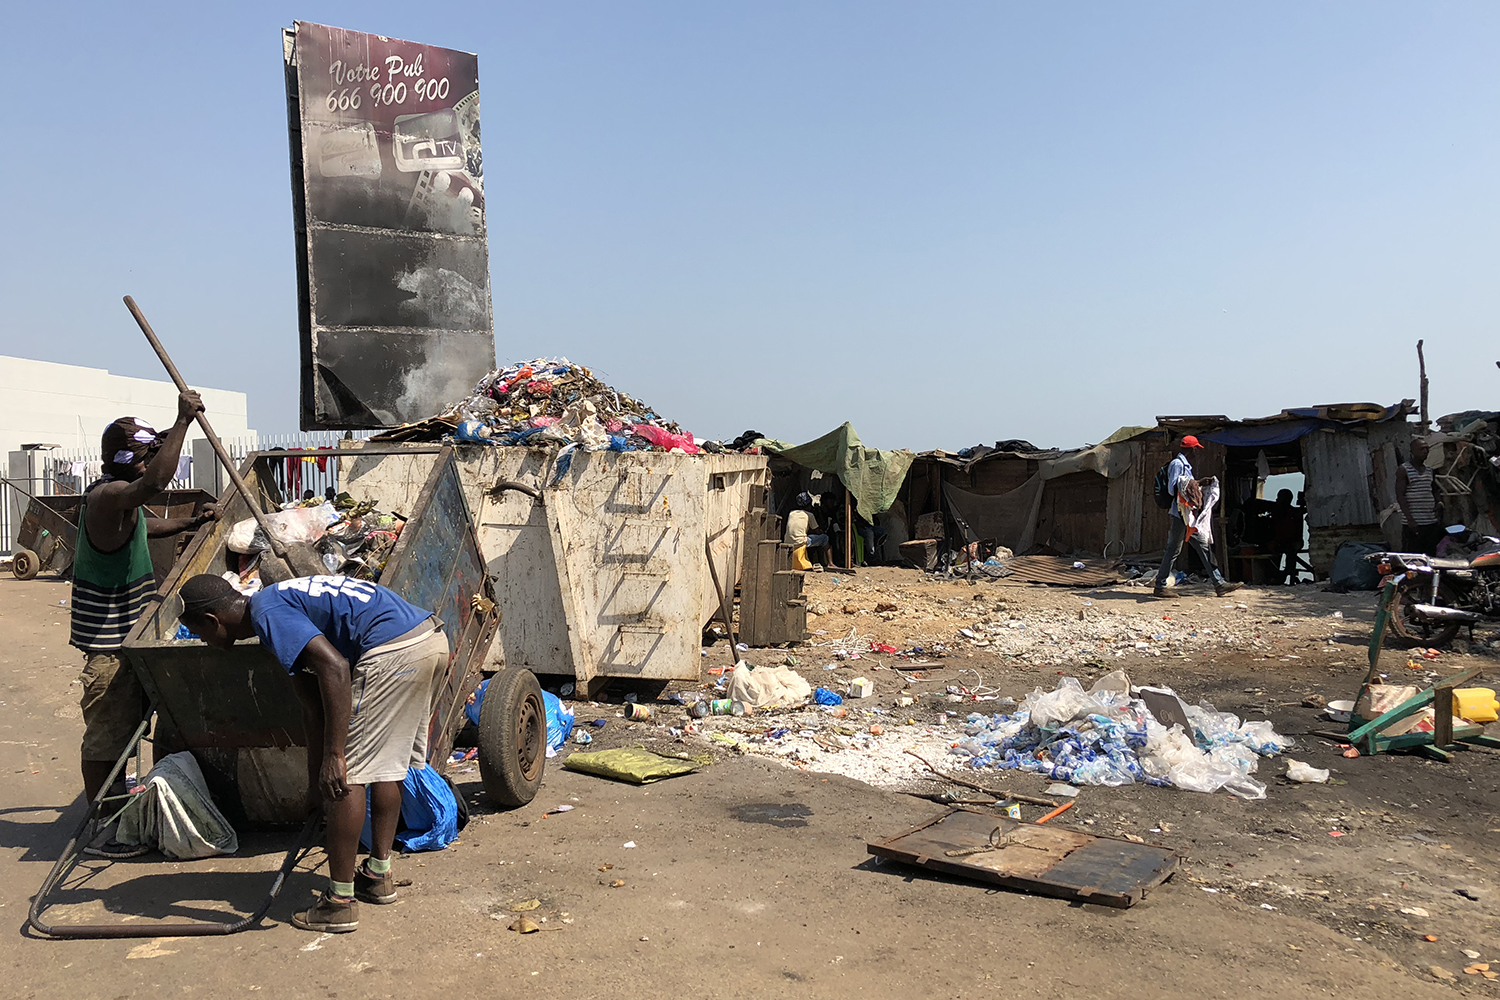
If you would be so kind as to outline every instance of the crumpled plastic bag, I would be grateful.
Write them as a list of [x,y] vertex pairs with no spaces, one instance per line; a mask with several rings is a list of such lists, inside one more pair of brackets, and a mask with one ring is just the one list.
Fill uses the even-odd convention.
[[1106,713],[1109,707],[1084,691],[1080,682],[1074,677],[1064,677],[1052,692],[1046,692],[1036,689],[1021,703],[1020,709],[1029,713],[1029,718],[1033,725],[1048,729],[1056,729],[1074,720],[1093,714]]
[[1327,769],[1318,769],[1305,762],[1291,758],[1287,758],[1287,766],[1286,777],[1292,781],[1302,783],[1326,783],[1329,779],[1331,772]]
[[[279,540],[285,545],[316,542],[324,535],[328,527],[343,518],[330,503],[326,502],[314,507],[303,507],[271,513],[266,515]],[[251,554],[269,549],[271,544],[255,519],[251,517],[235,523],[227,534],[226,545],[231,551],[241,554]]]
[[690,773],[697,770],[698,764],[689,761],[665,757],[644,749],[634,748],[619,748],[609,750],[589,752],[574,752],[564,759],[563,768],[638,785]]
[[610,448],[610,437],[598,418],[594,402],[583,400],[565,409],[557,426],[588,451],[604,450]]
[[679,449],[688,454],[698,454],[701,449],[697,446],[692,433],[674,434],[660,427],[647,424],[638,424],[630,427],[631,433],[648,441],[654,445],[668,450]]
[[786,666],[765,666],[753,668],[743,662],[731,672],[728,684],[727,695],[730,699],[741,702],[750,709],[760,709],[772,706],[787,708],[805,704],[813,694],[812,687],[800,674]]

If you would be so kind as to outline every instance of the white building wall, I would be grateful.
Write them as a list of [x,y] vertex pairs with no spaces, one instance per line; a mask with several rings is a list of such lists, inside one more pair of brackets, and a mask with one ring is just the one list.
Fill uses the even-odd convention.
[[[8,457],[26,444],[57,444],[63,451],[41,452],[39,456],[61,456],[64,451],[97,453],[104,427],[121,416],[134,416],[164,432],[175,421],[177,390],[171,382],[116,376],[103,369],[0,356],[0,472],[12,476],[25,475],[21,467],[12,468]],[[208,416],[216,432],[225,440],[253,439],[257,433],[248,426],[246,393],[194,386],[203,397]],[[26,502],[8,489],[0,493],[0,553],[9,549]],[[204,436],[195,423],[189,430],[183,455],[194,455],[191,442]],[[32,488],[45,489],[40,482]]]
[[[177,390],[171,382],[116,376],[103,369],[0,356],[0,453],[7,453],[29,443],[57,444],[67,449],[97,451],[106,424],[121,416],[137,416],[164,432],[175,420]],[[203,396],[209,419],[221,439],[253,436],[248,424],[246,393],[194,386]],[[203,437],[196,425],[188,431],[188,440]]]

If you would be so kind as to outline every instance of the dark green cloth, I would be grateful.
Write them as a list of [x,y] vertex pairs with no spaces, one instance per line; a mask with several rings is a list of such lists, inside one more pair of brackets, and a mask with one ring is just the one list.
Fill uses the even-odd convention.
[[851,423],[846,422],[835,430],[803,445],[794,446],[772,439],[761,439],[758,443],[763,449],[804,467],[835,475],[856,499],[859,514],[868,520],[892,506],[915,458],[913,453],[904,449],[887,451],[865,448]]

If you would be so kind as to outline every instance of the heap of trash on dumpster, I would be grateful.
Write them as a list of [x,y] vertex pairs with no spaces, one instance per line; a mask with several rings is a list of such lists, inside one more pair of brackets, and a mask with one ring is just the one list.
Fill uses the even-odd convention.
[[699,442],[676,423],[665,419],[644,403],[598,380],[590,369],[561,358],[539,359],[495,369],[479,381],[470,395],[428,419],[390,429],[371,439],[380,442],[449,440],[494,445],[523,445],[565,448],[570,445],[588,451],[666,450],[694,454],[725,449],[717,442]]
[[1189,733],[1179,724],[1168,727],[1157,720],[1123,671],[1113,671],[1085,690],[1076,678],[1064,677],[1053,691],[1033,690],[1012,714],[969,714],[964,738],[951,748],[953,754],[967,758],[971,767],[1026,771],[1077,785],[1119,786],[1138,783],[1204,792],[1222,789],[1245,799],[1265,798],[1265,785],[1253,778],[1260,758],[1274,756],[1291,746],[1292,740],[1277,733],[1269,721],[1243,721],[1232,713],[1217,712],[1210,704],[1184,705],[1169,688],[1150,689],[1176,701],[1193,730]]
[[[377,501],[357,501],[345,492],[331,500],[323,499],[289,502],[267,517],[283,544],[306,543],[315,548],[328,574],[378,582],[406,522],[399,514],[380,511]],[[233,565],[222,576],[243,594],[252,594],[260,589],[259,568],[260,555],[271,547],[268,539],[253,517],[245,519],[232,526],[226,540],[227,556]]]

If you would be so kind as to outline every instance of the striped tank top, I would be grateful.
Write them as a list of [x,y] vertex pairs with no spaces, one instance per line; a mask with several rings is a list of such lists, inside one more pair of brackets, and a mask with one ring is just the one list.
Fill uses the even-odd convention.
[[1410,509],[1412,521],[1407,521],[1403,510],[1403,522],[1419,526],[1436,524],[1439,520],[1433,481],[1433,471],[1425,466],[1419,469],[1408,461],[1401,465],[1407,476],[1406,505]]
[[79,528],[73,565],[71,644],[86,652],[111,652],[120,649],[128,633],[148,607],[157,590],[147,539],[145,511],[138,511],[135,528],[128,542],[113,552],[100,552],[88,541],[87,525],[87,503],[80,508]]

